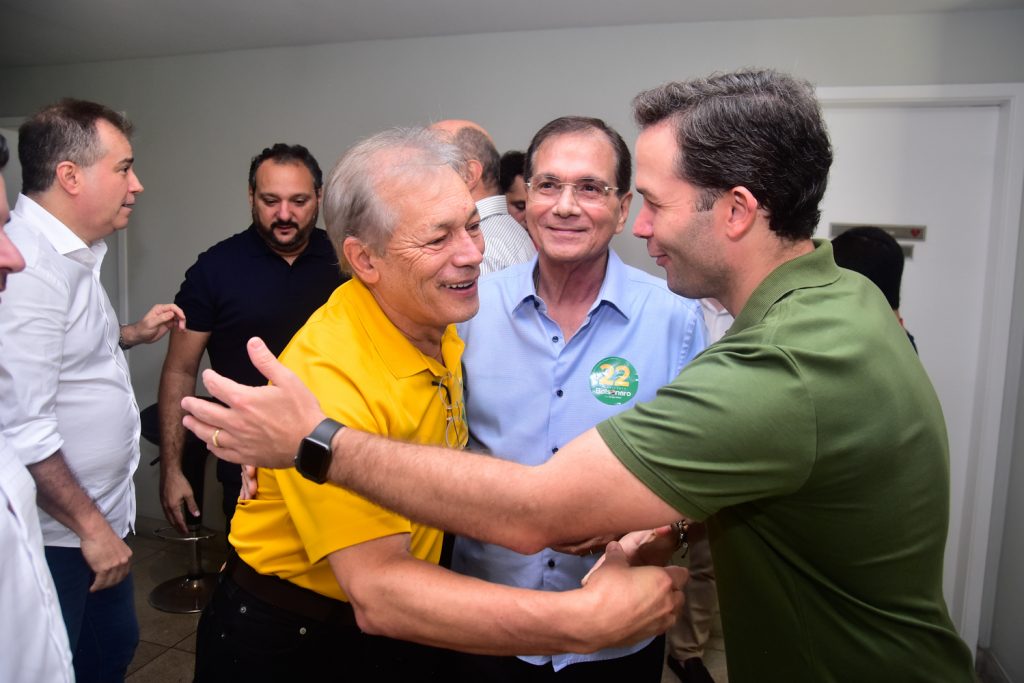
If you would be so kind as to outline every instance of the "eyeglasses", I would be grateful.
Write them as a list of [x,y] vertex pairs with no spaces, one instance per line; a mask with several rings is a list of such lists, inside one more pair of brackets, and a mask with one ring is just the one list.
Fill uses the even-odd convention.
[[456,400],[452,402],[452,391],[449,385],[455,379],[451,372],[440,380],[436,380],[432,382],[438,389],[438,396],[441,401],[446,413],[445,443],[448,448],[465,448],[468,442],[468,433],[465,404],[463,398],[463,384],[460,376],[457,381],[457,394]]
[[566,186],[571,187],[576,201],[581,204],[602,205],[610,192],[619,190],[619,188],[606,185],[603,181],[597,179],[585,178],[572,182],[561,181],[558,177],[537,175],[530,179],[526,184],[528,193],[534,200],[549,201],[557,201],[561,196]]

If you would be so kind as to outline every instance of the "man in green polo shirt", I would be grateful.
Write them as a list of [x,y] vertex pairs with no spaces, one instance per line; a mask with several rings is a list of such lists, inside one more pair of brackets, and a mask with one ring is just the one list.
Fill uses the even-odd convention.
[[[737,319],[727,334],[688,365],[654,400],[612,418],[568,444],[542,466],[527,468],[497,459],[389,442],[353,429],[340,430],[331,442],[330,479],[405,515],[466,535],[530,552],[558,542],[665,524],[681,517],[706,521],[716,570],[730,681],[972,681],[971,654],[955,632],[942,597],[941,576],[949,508],[948,449],[940,406],[926,374],[880,292],[864,278],[835,266],[829,243],[812,241],[833,155],[812,86],[772,71],[746,71],[662,86],[637,96],[633,107],[641,131],[637,143],[637,189],[645,201],[633,230],[666,273],[670,288],[685,297],[716,297]],[[314,399],[255,342],[249,350],[275,387],[251,389],[208,375],[205,385],[232,408],[187,404],[186,424],[206,441],[220,428],[218,457],[287,467],[301,440],[323,417]]]

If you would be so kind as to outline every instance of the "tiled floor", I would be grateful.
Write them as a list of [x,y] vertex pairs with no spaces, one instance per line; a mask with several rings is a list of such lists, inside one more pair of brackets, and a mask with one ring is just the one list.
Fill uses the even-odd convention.
[[[192,680],[195,646],[195,632],[200,614],[172,614],[155,609],[148,604],[148,597],[151,590],[165,580],[185,574],[188,566],[188,548],[183,544],[161,540],[152,534],[155,528],[166,526],[166,522],[140,518],[137,525],[138,535],[131,537],[129,544],[133,551],[133,569],[136,606],[140,629],[140,642],[128,672],[127,683],[186,683]],[[223,539],[219,536],[202,542],[203,564],[206,571],[216,571],[224,559]]]
[[[162,521],[140,518],[137,525],[138,533],[129,542],[134,554],[133,559],[136,605],[140,628],[140,643],[128,672],[127,683],[187,683],[192,680],[198,614],[173,614],[157,610],[148,604],[148,595],[153,588],[168,579],[185,574],[188,562],[188,551],[184,545],[161,540],[153,535],[153,530],[166,524]],[[703,660],[717,683],[728,683],[724,647],[720,625],[716,623]],[[215,571],[224,560],[223,539],[219,536],[203,542],[202,551],[206,571]],[[678,683],[678,679],[666,667],[661,683]]]

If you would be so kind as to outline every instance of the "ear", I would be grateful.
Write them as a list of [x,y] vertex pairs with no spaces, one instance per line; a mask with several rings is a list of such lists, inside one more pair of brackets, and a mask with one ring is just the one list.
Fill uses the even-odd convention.
[[380,278],[381,274],[376,265],[376,256],[369,247],[355,237],[348,237],[343,241],[342,250],[345,258],[356,277],[366,285],[375,284]]
[[83,174],[78,165],[70,161],[62,161],[57,166],[55,172],[55,180],[66,193],[70,195],[78,195],[82,189]]
[[254,193],[254,189],[249,187],[248,192],[248,197],[251,210],[254,207],[255,198]]
[[759,203],[752,193],[746,188],[742,186],[738,186],[731,189],[720,199],[722,211],[726,212],[725,221],[725,233],[728,238],[735,241],[743,238],[753,228],[761,212]]
[[471,159],[466,162],[466,174],[465,179],[467,186],[471,193],[474,191],[481,181],[483,168],[481,163],[479,160]]
[[628,219],[630,206],[633,195],[631,191],[627,191],[619,200],[619,205],[620,215],[615,230],[615,234],[620,234],[623,230]]

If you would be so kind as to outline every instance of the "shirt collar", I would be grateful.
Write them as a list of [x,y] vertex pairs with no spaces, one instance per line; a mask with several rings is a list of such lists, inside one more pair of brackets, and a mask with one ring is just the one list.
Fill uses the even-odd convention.
[[476,202],[476,206],[481,220],[494,215],[503,214],[508,214],[506,195],[500,194],[484,198]]
[[727,309],[724,308],[718,309],[713,306],[707,298],[701,298],[699,301],[704,313],[705,318],[722,318],[730,315]]
[[730,331],[737,332],[761,322],[774,304],[796,290],[824,286],[834,282],[840,277],[840,271],[834,260],[831,244],[828,240],[814,239],[814,251],[786,262],[779,266],[766,277],[753,292]]
[[[606,302],[628,320],[626,301],[629,295],[627,267],[613,249],[609,248],[605,274],[597,296],[588,313],[592,314],[602,303]],[[509,289],[516,303],[516,310],[526,302],[541,301],[534,284],[534,274],[538,267],[539,256],[535,256],[528,265],[518,266],[514,280],[510,284]]]
[[426,355],[416,348],[386,316],[367,287],[355,277],[341,287],[350,289],[349,301],[371,342],[378,352],[383,363],[395,378],[401,379],[427,371],[440,378],[447,373],[449,368],[458,366],[464,345],[458,336],[454,324],[448,325],[442,336],[441,349],[445,365]]
[[16,202],[15,211],[17,215],[31,225],[43,236],[56,252],[98,272],[107,249],[105,241],[101,239],[96,241],[91,245],[87,244],[69,228],[38,203],[23,194],[19,194]]

